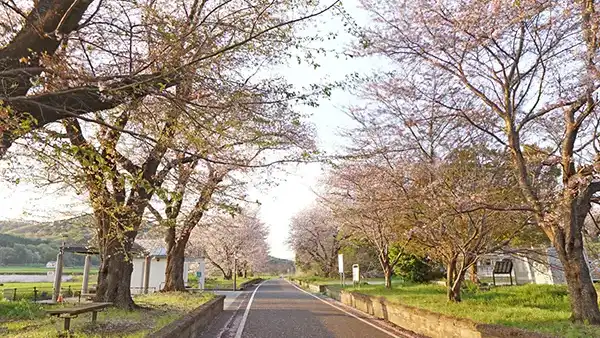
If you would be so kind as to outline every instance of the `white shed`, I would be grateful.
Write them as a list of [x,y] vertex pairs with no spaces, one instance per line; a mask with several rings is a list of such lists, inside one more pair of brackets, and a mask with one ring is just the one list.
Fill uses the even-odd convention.
[[[145,289],[144,280],[146,272],[146,265],[149,269],[149,275],[147,289],[149,293],[159,291],[163,288],[165,281],[165,277],[167,257],[167,251],[165,247],[157,244],[165,244],[160,241],[153,241],[141,240],[136,242],[146,250],[145,255],[139,255],[133,258],[133,271],[131,277],[131,290],[132,294],[143,293]],[[184,283],[187,285],[189,265],[192,262],[186,258],[183,269],[183,273]]]
[[[513,282],[517,284],[526,284],[530,283],[539,284],[565,284],[566,282],[562,265],[556,254],[556,250],[552,247],[543,249],[541,254],[536,254],[529,257],[518,255],[499,253],[485,255],[478,260],[477,265],[477,272],[479,279],[492,280],[492,274],[495,263],[504,259],[510,259],[513,263],[513,273],[512,271]],[[504,284],[509,283],[506,275],[497,275],[496,280],[497,284]]]

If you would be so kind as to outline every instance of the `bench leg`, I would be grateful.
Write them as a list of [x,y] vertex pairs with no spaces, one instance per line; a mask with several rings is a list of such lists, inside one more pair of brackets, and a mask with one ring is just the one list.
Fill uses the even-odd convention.
[[94,311],[92,313],[92,323],[96,323],[97,317],[97,313],[98,312]]
[[69,317],[65,317],[64,320],[64,329],[65,331],[69,331],[70,329],[70,324],[71,318]]

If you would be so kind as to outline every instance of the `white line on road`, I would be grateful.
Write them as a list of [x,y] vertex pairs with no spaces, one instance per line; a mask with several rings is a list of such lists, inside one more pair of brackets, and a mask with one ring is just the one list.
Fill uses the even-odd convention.
[[241,338],[248,315],[255,295],[258,290],[262,284],[268,281],[269,280],[266,280],[258,284],[256,288],[253,292],[251,296],[239,326],[235,336],[235,338]]
[[[221,338],[224,334],[224,333],[228,331],[229,328],[228,328],[231,323],[236,316],[238,312],[242,306],[244,301],[243,302],[243,298],[240,302],[240,303],[231,316],[220,331],[218,335],[217,334],[217,338]],[[235,298],[233,302],[235,302],[238,298],[242,299],[245,295],[244,294],[240,294]]]
[[[288,280],[288,281],[292,286],[301,291],[336,309],[345,313],[346,314],[351,316],[366,324],[367,324],[389,335],[392,337],[399,338],[403,338],[399,336],[386,330],[370,322],[359,317],[354,314],[347,311],[322,299],[319,297],[300,288]],[[236,336],[236,338],[241,338],[238,336]]]

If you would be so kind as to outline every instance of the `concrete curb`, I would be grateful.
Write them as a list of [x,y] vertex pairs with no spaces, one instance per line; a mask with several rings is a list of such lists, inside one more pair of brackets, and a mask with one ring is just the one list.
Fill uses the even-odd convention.
[[241,283],[239,288],[240,290],[244,290],[248,287],[259,283],[263,281],[263,279],[261,278],[256,278],[249,280],[243,283]]
[[198,336],[212,321],[215,317],[219,315],[223,310],[225,296],[216,296],[215,298],[193,310],[182,318],[173,322],[159,330],[146,336],[152,338],[185,338]]

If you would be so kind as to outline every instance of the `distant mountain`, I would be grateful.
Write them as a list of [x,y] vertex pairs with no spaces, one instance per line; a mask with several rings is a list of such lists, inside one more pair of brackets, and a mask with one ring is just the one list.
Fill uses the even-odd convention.
[[264,270],[266,272],[276,274],[295,273],[295,263],[291,260],[283,259],[271,256],[269,256],[269,260]]
[[68,244],[86,244],[95,236],[94,221],[93,215],[89,214],[67,219],[48,222],[41,222],[17,220],[4,221],[0,221],[0,233],[29,238],[36,238],[54,241],[61,241],[64,235],[66,235]]

